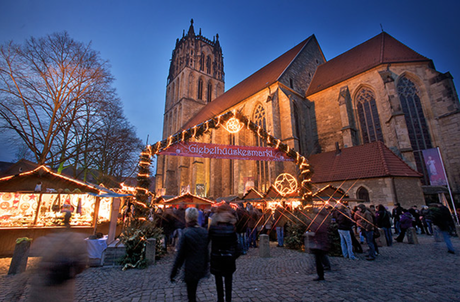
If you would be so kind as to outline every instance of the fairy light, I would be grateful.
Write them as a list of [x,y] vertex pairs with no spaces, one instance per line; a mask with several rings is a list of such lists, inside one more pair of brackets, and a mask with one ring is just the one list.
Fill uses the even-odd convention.
[[187,130],[183,130],[182,132],[182,136],[181,141],[184,142],[185,138],[184,138],[186,131]]
[[197,129],[196,131],[196,126],[193,127],[194,132],[193,133],[192,138],[195,138],[196,137],[196,133]]
[[280,144],[280,140],[278,139],[277,138],[277,143],[275,147],[277,149],[278,149]]
[[205,132],[207,132],[209,128],[209,121],[208,119],[205,123],[206,127]]
[[216,123],[215,127],[218,127],[220,123],[221,116],[219,115],[217,119],[217,125]]

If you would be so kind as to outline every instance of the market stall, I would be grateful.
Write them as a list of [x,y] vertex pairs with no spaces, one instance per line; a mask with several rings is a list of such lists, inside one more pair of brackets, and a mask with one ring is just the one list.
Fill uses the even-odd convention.
[[[110,190],[76,180],[53,172],[45,166],[40,166],[34,170],[6,177],[0,178],[0,235],[2,239],[0,246],[0,255],[6,255],[13,251],[16,238],[25,237],[36,238],[54,232],[65,230],[68,225],[75,231],[87,234],[93,234],[97,232],[108,233],[109,224],[112,216],[112,207],[114,198]],[[69,219],[65,221],[66,212]],[[104,225],[106,229],[99,228]]]

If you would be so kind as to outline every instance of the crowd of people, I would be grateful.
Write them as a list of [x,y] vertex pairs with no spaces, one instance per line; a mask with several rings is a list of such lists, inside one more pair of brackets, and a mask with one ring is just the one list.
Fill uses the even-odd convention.
[[[309,238],[309,248],[315,259],[317,274],[315,281],[324,280],[324,270],[330,270],[330,263],[327,255],[331,245],[329,231],[332,221],[336,224],[340,241],[340,246],[343,257],[353,260],[358,260],[356,254],[365,252],[362,245],[365,241],[368,248],[366,260],[371,261],[375,260],[379,254],[379,246],[376,241],[382,232],[381,242],[391,247],[394,241],[402,243],[409,228],[413,227],[417,233],[433,235],[436,230],[444,239],[450,254],[455,252],[449,237],[456,229],[449,209],[439,204],[426,205],[419,211],[416,205],[406,210],[397,203],[391,211],[382,205],[377,206],[360,204],[352,208],[343,203],[311,209],[291,209],[287,206],[278,205],[275,209],[254,207],[251,203],[239,203],[235,209],[226,203],[203,210],[197,206],[189,208],[182,207],[159,209],[156,213],[158,226],[163,229],[165,237],[164,245],[177,252],[171,275],[171,282],[175,280],[181,267],[184,266],[184,280],[187,285],[189,301],[196,301],[196,292],[199,280],[211,272],[215,277],[218,301],[231,301],[232,291],[232,276],[236,269],[236,258],[247,253],[249,249],[258,247],[258,235],[265,234],[280,247],[284,246],[285,233],[288,225],[301,225]],[[394,240],[393,235],[397,236]]]

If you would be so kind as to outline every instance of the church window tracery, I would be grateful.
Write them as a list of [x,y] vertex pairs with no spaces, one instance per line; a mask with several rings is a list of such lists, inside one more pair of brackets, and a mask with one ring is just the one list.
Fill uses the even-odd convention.
[[200,100],[202,100],[203,96],[203,80],[200,78],[198,82],[198,93],[197,98]]
[[419,92],[416,86],[411,80],[406,77],[402,77],[398,82],[397,89],[399,96],[402,110],[404,114],[412,149],[414,150],[414,155],[417,167],[417,170],[425,175],[424,180],[425,184],[429,183],[423,162],[422,150],[428,149],[432,148],[432,144],[427,123],[425,119],[421,102],[419,95]]
[[383,141],[383,136],[376,103],[375,98],[373,91],[368,88],[362,88],[359,92],[356,98],[358,118],[360,124],[363,143],[368,143],[376,141]]
[[[269,180],[268,161],[256,161],[256,165],[257,175],[256,185],[260,191],[264,192],[264,191],[268,190],[269,186]],[[260,103],[255,108],[253,116],[254,116],[253,120],[256,125],[266,130],[266,116],[264,107]],[[256,146],[265,147],[266,145],[265,141],[260,138],[261,137],[256,137]]]
[[206,72],[209,74],[211,74],[211,57],[209,56],[207,56],[206,63]]
[[208,83],[207,92],[207,102],[211,102],[212,100],[212,83],[210,82]]

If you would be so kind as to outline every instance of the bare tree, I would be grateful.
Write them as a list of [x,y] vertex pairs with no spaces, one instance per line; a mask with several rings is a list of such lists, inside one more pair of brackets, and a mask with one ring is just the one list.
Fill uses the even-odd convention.
[[92,172],[98,182],[105,182],[113,177],[120,178],[125,172],[134,168],[141,146],[134,129],[123,115],[123,109],[114,89],[111,85],[113,81],[108,63],[100,58],[99,53],[91,49],[91,44],[85,44],[72,40],[67,32],[50,34],[40,39],[29,38],[23,46],[11,42],[0,46],[0,127],[14,133],[18,146],[23,146],[21,154],[32,154],[38,164],[49,164],[60,172],[67,167],[72,167],[75,177],[86,179],[87,174]]
[[0,47],[0,115],[3,119],[2,126],[13,130],[24,142],[34,155],[36,160],[40,164],[46,163],[55,166],[76,154],[69,153],[69,144],[72,140],[69,135],[76,122],[84,117],[83,111],[88,104],[103,98],[104,92],[108,90],[113,79],[109,71],[107,62],[102,60],[97,52],[90,48],[90,44],[85,45],[70,38],[67,32],[50,34],[40,39],[31,38],[27,40],[24,46],[17,45],[12,42]]

